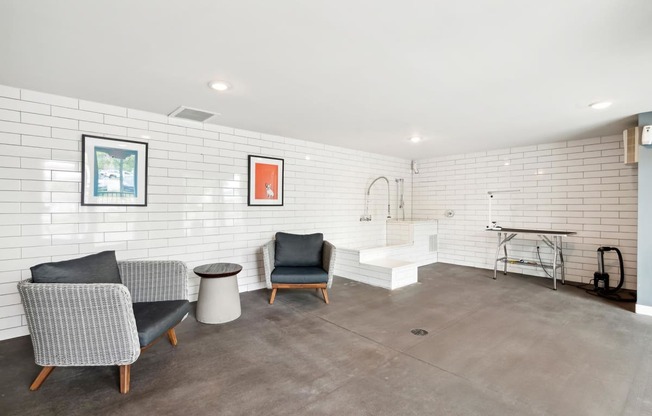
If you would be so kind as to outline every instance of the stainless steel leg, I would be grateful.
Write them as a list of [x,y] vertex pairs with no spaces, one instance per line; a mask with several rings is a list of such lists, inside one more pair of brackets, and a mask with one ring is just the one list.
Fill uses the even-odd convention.
[[562,284],[565,284],[565,262],[563,254],[563,239],[560,235],[559,240],[559,246],[560,260],[561,274],[561,278]]
[[497,268],[499,256],[501,245],[502,239],[501,232],[499,232],[497,233],[498,239],[498,243],[495,260],[494,269],[494,274],[493,279],[495,280],[497,277]]
[[504,268],[504,275],[507,275],[507,264],[508,264],[507,260],[508,256],[507,251],[507,244],[506,241],[504,245],[503,245],[505,257]]
[[558,237],[554,235],[553,239],[554,243],[554,247],[553,249],[554,253],[553,260],[553,270],[552,268],[553,275],[552,273],[553,281],[553,289],[557,291],[556,279],[557,281],[557,271],[558,249]]

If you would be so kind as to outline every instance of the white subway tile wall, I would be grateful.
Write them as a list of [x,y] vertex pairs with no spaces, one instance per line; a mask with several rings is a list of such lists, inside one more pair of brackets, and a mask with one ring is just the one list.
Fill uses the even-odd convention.
[[[489,204],[488,191],[518,191],[495,194],[492,205],[493,220],[503,227],[537,228],[576,231],[578,235],[564,239],[567,280],[589,283],[597,269],[596,249],[601,246],[616,246],[623,251],[625,266],[625,288],[636,289],[637,231],[637,193],[638,175],[637,166],[623,165],[624,155],[622,137],[619,135],[435,158],[419,161],[420,174],[413,176],[413,202],[415,218],[439,218],[439,261],[484,268],[493,268],[497,243],[497,235],[483,230],[489,222]],[[551,250],[535,236],[530,238],[519,236],[510,243],[510,256],[518,259],[537,260],[537,244],[544,262],[551,260]],[[509,264],[508,271],[543,276],[543,269]],[[619,279],[616,257],[612,252],[605,257],[611,279]],[[450,208],[456,212],[454,218],[446,218],[443,213]]]
[[[170,119],[163,115],[14,88],[0,85],[0,340],[28,334],[26,323],[16,286],[17,281],[30,277],[29,267],[43,262],[65,260],[105,250],[116,250],[119,259],[178,259],[186,262],[191,269],[200,264],[220,261],[241,263],[244,268],[238,279],[241,292],[264,288],[261,246],[278,231],[302,233],[321,232],[336,245],[349,246],[373,245],[385,240],[386,190],[377,185],[371,192],[370,212],[376,219],[370,223],[358,221],[364,210],[364,196],[367,187],[376,176],[405,179],[406,213],[410,213],[411,189],[409,161],[402,159],[221,126]],[[80,207],[81,135],[85,133],[108,137],[149,142],[148,207]],[[249,154],[285,158],[285,207],[247,207],[247,158]],[[189,287],[192,301],[196,299],[199,281],[191,272]],[[392,188],[392,213],[396,208],[396,190]]]
[[[623,165],[622,137],[614,136],[419,160],[420,173],[412,177],[406,160],[227,127],[172,119],[163,115],[14,88],[0,85],[0,340],[28,334],[15,282],[30,277],[29,267],[42,262],[64,260],[106,250],[116,250],[119,259],[147,258],[180,259],[191,267],[208,262],[231,261],[245,266],[238,279],[241,291],[264,288],[260,246],[278,231],[305,233],[322,231],[327,239],[342,247],[372,246],[385,241],[386,190],[377,184],[371,192],[370,211],[373,222],[360,222],[366,187],[378,175],[406,179],[406,213],[414,212],[414,218],[439,218],[439,261],[493,269],[496,236],[483,231],[489,220],[487,191],[516,189],[520,192],[497,194],[493,202],[493,219],[503,226],[569,229],[579,234],[566,240],[567,279],[588,282],[597,268],[595,250],[602,245],[618,246],[625,255],[626,288],[636,288],[637,168]],[[85,133],[149,142],[149,203],[147,207],[80,207],[81,135]],[[247,157],[250,153],[285,158],[285,207],[247,207]],[[537,257],[537,239],[517,238],[510,246],[510,256],[532,259]],[[544,275],[540,269],[509,265],[510,272]],[[189,285],[192,300],[196,299],[199,281],[192,273]],[[550,259],[550,250],[539,241],[543,261]],[[616,277],[615,261],[608,257],[608,272]],[[392,215],[396,215],[396,190],[392,187]],[[446,209],[456,210],[453,218],[443,217]],[[409,192],[414,185],[414,201]]]

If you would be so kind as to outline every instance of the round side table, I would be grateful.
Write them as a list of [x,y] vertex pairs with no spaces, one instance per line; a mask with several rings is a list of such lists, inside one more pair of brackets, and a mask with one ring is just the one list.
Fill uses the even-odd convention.
[[217,324],[229,322],[238,318],[241,314],[240,298],[237,281],[237,274],[242,270],[242,266],[234,263],[213,263],[199,266],[193,269],[194,273],[201,277],[196,314],[196,318],[199,322],[207,324]]

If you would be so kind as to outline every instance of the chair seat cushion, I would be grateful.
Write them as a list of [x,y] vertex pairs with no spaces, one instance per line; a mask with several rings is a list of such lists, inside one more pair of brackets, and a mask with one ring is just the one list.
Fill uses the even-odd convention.
[[133,303],[133,309],[136,322],[140,346],[143,347],[151,343],[181,321],[186,314],[190,311],[190,303],[186,300],[174,300],[172,301],[143,302]]
[[276,267],[271,274],[271,279],[272,283],[287,283],[294,284],[317,283],[328,283],[328,273],[320,267]]
[[114,283],[121,284],[122,282],[114,251],[105,251],[99,253],[71,260],[56,262],[44,263],[31,267],[32,279],[33,283]]

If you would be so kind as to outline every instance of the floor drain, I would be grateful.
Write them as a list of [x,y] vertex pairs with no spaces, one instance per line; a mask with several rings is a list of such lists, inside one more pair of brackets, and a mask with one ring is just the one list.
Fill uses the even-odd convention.
[[428,331],[423,329],[412,329],[411,332],[414,335],[420,336],[424,336],[428,334]]

